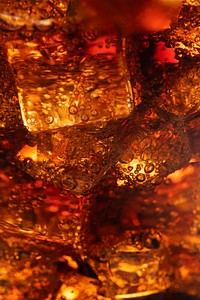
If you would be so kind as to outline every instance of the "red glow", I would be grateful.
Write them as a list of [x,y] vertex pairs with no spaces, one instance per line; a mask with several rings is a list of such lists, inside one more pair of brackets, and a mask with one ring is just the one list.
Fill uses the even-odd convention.
[[164,42],[158,42],[156,45],[156,51],[153,57],[153,59],[158,61],[160,63],[176,63],[180,62],[175,58],[175,52],[173,48],[168,48],[166,47]]
[[88,46],[89,46],[88,49],[87,54],[95,55],[98,54],[116,54],[116,50],[117,48],[115,44],[111,43],[109,44],[107,41],[108,37],[106,36],[101,36],[93,42],[89,43]]

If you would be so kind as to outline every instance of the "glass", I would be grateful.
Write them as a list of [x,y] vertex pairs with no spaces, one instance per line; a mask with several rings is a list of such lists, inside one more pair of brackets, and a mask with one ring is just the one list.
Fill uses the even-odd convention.
[[182,1],[179,16],[168,29],[154,32],[124,35],[111,24],[101,24],[88,21],[85,12],[84,2],[62,0],[58,1],[44,1],[28,0],[24,2],[3,0],[0,4],[1,65],[0,98],[0,196],[0,299],[62,300],[75,299],[107,300],[112,299],[198,299],[200,295],[200,238],[200,217],[199,198],[200,192],[199,151],[200,147],[199,66],[199,15],[200,5],[198,1]]

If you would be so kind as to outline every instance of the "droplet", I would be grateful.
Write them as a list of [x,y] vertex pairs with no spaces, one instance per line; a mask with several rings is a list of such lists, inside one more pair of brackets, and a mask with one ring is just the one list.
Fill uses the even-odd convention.
[[151,173],[154,169],[154,164],[153,163],[149,163],[145,166],[144,171],[147,173]]
[[146,177],[143,173],[139,173],[136,177],[136,179],[138,182],[142,182],[145,181]]
[[97,116],[98,114],[97,110],[92,110],[91,112],[92,116]]
[[51,115],[49,115],[45,117],[44,122],[47,124],[52,124],[54,120],[53,116]]
[[155,249],[153,250],[159,249],[162,241],[162,237],[159,232],[150,231],[146,233],[143,239],[144,241],[144,246],[149,249]]
[[70,114],[75,115],[78,111],[77,107],[74,105],[73,105],[69,107],[69,112]]

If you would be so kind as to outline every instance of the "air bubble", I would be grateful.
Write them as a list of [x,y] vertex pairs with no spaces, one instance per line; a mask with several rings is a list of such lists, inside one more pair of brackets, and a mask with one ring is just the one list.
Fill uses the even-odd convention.
[[24,166],[27,167],[31,165],[32,165],[33,161],[31,158],[25,158],[23,162]]
[[146,177],[143,173],[139,173],[136,177],[136,179],[138,182],[142,182],[145,181]]
[[73,105],[69,107],[69,113],[73,115],[77,114],[78,110],[76,106],[74,105]]
[[133,169],[133,167],[132,166],[128,166],[128,171],[130,171],[130,173]]
[[33,30],[29,30],[25,28],[26,29],[21,30],[20,33],[21,36],[26,38],[30,38],[33,37],[34,31]]
[[62,174],[62,186],[63,186],[65,190],[73,190],[77,185],[77,183],[75,179],[71,176],[67,174]]
[[149,163],[145,166],[144,171],[147,173],[151,173],[154,169],[154,164],[153,163]]
[[44,122],[47,124],[52,124],[54,120],[53,116],[51,115],[49,115],[45,117]]
[[91,112],[92,116],[97,116],[98,114],[97,110],[92,110]]
[[74,71],[77,67],[77,66],[74,62],[70,61],[70,63],[69,61],[66,67],[68,71]]
[[89,81],[85,81],[82,86],[85,91],[88,92],[95,90],[97,88],[97,84],[94,82],[87,80]]
[[85,114],[81,116],[82,121],[86,122],[86,121],[90,120],[89,119],[88,115]]

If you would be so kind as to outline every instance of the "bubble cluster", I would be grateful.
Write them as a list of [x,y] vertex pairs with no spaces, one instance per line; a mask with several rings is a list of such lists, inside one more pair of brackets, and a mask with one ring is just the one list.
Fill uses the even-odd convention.
[[171,28],[166,30],[164,33],[164,37],[166,41],[168,46],[175,48],[176,56],[179,59],[186,57],[199,57],[200,53],[200,23],[199,19],[200,9],[199,2],[193,3],[190,1],[183,1],[183,3],[178,20],[174,23]]
[[[122,154],[118,163],[116,164],[115,169],[118,185],[121,186],[125,185],[134,188],[147,189],[152,188],[162,182],[164,177],[170,173],[183,166],[187,163],[190,157],[190,150],[188,140],[181,121],[173,115],[167,113],[158,109],[148,107],[146,111],[135,113],[133,119],[121,127],[121,133],[123,137],[122,150]],[[142,118],[142,122],[138,120]],[[119,143],[118,139],[115,143]]]
[[178,115],[182,115],[187,118],[196,113],[200,111],[200,105],[199,101],[200,93],[200,67],[199,63],[194,62],[194,63],[191,62],[190,68],[186,65],[182,65],[175,73],[171,75],[170,82],[168,81],[163,85],[162,89],[162,93],[158,101],[161,103],[158,105],[165,109]]

